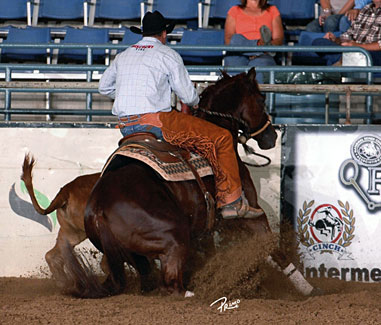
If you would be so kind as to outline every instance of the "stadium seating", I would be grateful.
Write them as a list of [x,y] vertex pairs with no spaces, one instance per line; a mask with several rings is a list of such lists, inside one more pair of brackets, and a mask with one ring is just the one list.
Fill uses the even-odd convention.
[[[19,43],[34,44],[49,44],[51,40],[50,33],[50,29],[48,28],[33,27],[19,28],[9,26],[7,38],[2,42],[4,43],[15,44]],[[1,62],[14,61],[47,61],[48,54],[46,49],[15,48],[3,48],[1,55]]]
[[141,40],[142,39],[142,35],[136,34],[132,32],[131,32],[129,28],[126,28],[125,31],[123,38],[119,44],[130,45],[134,44]]
[[96,0],[95,18],[99,19],[120,20],[118,21],[127,20],[136,20],[141,18],[140,6],[141,0]]
[[287,25],[306,25],[310,21],[315,18],[315,3],[319,0],[302,0],[304,1],[296,0],[270,0],[269,3],[276,6],[280,12],[283,22]]
[[226,19],[227,13],[231,7],[241,4],[240,0],[211,0],[210,7],[210,11],[209,18]]
[[[224,30],[220,29],[200,29],[196,30],[184,30],[183,35],[179,44],[180,45],[224,45]],[[183,59],[185,63],[190,64],[221,64],[223,53],[222,55],[222,51],[208,51],[202,50],[198,51],[192,50],[187,51],[181,50],[179,52]]]
[[205,28],[211,25],[218,25],[223,28],[226,19],[227,13],[231,7],[240,4],[240,0],[203,0],[203,21],[202,26]]
[[305,27],[309,22],[315,18],[315,4],[320,0],[302,0],[304,1],[294,0],[283,1],[281,0],[270,0],[269,3],[276,6],[280,12],[282,20],[284,26],[285,40],[286,43],[293,42],[297,41],[302,30],[304,25]]
[[27,0],[0,0],[0,19],[3,20],[25,20],[26,23],[27,15]]
[[[66,44],[86,43],[89,44],[105,44],[109,43],[108,29],[104,28],[96,28],[86,27],[80,28],[67,27],[65,37],[61,43]],[[85,63],[87,59],[87,49],[65,49],[59,51],[58,59],[59,63],[63,61],[76,61],[80,62]],[[105,57],[105,50],[101,49],[97,49],[92,51],[93,63],[104,63]]]
[[[83,19],[84,17],[84,0],[37,0],[35,2],[36,10],[38,10],[38,19],[53,20],[59,21],[76,20]],[[33,16],[34,24],[37,23],[34,10]]]
[[166,18],[173,19],[186,20],[193,19],[198,17],[198,4],[199,0],[185,0],[181,1],[177,0],[154,0],[153,5],[153,10],[157,10],[161,12]]
[[181,0],[183,1],[175,0],[154,0],[153,5],[153,11],[156,10],[160,11],[163,15],[165,17],[169,19],[174,19],[186,23],[189,28],[197,28],[198,16],[198,4],[199,0]]

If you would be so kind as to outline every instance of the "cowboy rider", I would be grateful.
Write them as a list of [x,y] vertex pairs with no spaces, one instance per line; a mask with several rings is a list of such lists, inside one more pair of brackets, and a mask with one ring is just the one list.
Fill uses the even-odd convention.
[[148,131],[172,144],[189,150],[195,149],[203,155],[210,163],[215,176],[217,205],[223,218],[254,218],[263,214],[263,210],[251,207],[243,195],[238,165],[234,150],[232,137],[229,131],[202,119],[183,113],[171,108],[171,91],[175,92],[182,102],[190,106],[197,107],[199,101],[199,97],[191,81],[182,59],[178,53],[166,45],[167,35],[173,30],[175,23],[165,19],[159,11],[145,13],[141,29],[133,26],[129,30],[143,36],[142,40],[118,54],[115,59],[104,72],[99,83],[99,92],[114,99],[112,113],[118,116],[119,122],[123,136],[138,132]]

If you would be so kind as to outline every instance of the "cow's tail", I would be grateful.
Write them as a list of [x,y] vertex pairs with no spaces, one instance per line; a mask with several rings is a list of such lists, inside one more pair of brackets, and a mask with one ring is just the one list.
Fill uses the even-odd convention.
[[26,154],[23,162],[21,180],[23,180],[25,184],[27,190],[32,202],[33,206],[38,213],[44,215],[49,214],[59,208],[63,207],[67,201],[67,197],[66,192],[62,190],[58,193],[49,206],[45,209],[40,206],[36,198],[34,191],[32,180],[32,172],[35,162],[34,158],[28,154]]
[[98,230],[100,234],[100,240],[104,254],[105,254],[110,272],[106,280],[102,283],[91,267],[85,256],[79,256],[75,254],[69,242],[62,246],[62,255],[65,262],[66,287],[65,292],[76,297],[85,298],[100,298],[120,294],[125,290],[127,280],[124,267],[124,262],[127,261],[119,243],[114,236],[105,222],[102,216],[97,222]]

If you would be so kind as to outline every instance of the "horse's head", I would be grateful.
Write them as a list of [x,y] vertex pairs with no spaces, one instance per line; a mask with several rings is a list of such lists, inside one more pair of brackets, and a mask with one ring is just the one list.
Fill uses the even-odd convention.
[[219,119],[213,118],[213,113],[205,118],[231,131],[234,137],[238,135],[240,129],[246,139],[253,138],[257,141],[260,149],[269,149],[274,147],[276,142],[277,134],[271,123],[270,118],[266,111],[265,102],[265,98],[261,93],[255,78],[256,76],[255,68],[253,68],[247,73],[242,73],[233,77],[229,76],[226,72],[222,72],[223,76],[216,84],[205,89],[201,96],[200,107],[205,110],[211,113],[215,112]]

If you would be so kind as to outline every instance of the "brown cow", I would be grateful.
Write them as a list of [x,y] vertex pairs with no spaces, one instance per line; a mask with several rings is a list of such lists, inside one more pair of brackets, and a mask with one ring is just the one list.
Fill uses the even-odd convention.
[[[80,176],[62,187],[49,206],[45,210],[40,206],[35,196],[32,181],[32,170],[36,160],[27,153],[23,163],[23,172],[21,178],[24,182],[35,210],[42,215],[46,215],[57,210],[57,216],[60,227],[55,245],[51,250],[46,253],[45,257],[53,277],[59,286],[61,284],[60,280],[63,272],[63,259],[61,255],[60,247],[67,241],[73,247],[84,241],[87,237],[84,226],[84,213],[88,197],[93,187],[100,175],[100,173],[89,174]],[[102,269],[107,271],[105,260],[102,260]]]

